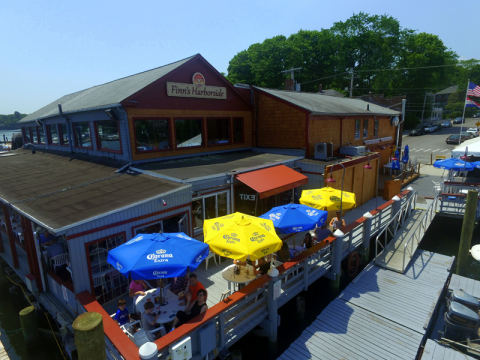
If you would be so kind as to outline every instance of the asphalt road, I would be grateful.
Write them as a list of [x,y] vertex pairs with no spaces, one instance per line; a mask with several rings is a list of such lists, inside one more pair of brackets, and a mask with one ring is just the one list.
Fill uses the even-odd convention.
[[[435,162],[435,155],[444,155],[449,158],[452,150],[459,145],[446,144],[446,138],[452,134],[459,134],[461,125],[459,124],[453,124],[453,126],[449,128],[443,128],[435,132],[419,136],[404,136],[402,146],[408,145],[410,150],[410,158],[416,157],[418,161],[422,164],[430,163],[431,154],[433,154],[433,159]],[[476,127],[475,123],[480,121],[480,118],[467,118],[465,123],[463,125],[463,131],[465,131],[469,128]]]

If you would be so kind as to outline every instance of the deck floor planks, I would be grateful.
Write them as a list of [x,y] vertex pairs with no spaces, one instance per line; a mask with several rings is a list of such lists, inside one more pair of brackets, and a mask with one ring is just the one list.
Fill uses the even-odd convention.
[[453,274],[449,286],[449,290],[462,290],[471,295],[475,297],[480,299],[480,281],[463,277],[455,274]]
[[476,359],[451,348],[445,347],[439,344],[435,341],[428,338],[426,343],[421,360],[439,360],[437,359],[446,360],[473,360]]
[[450,257],[425,251],[417,250],[403,274],[370,264],[364,270],[342,293],[339,297],[330,303],[317,318],[288,349],[291,358],[296,352],[303,351],[300,358],[304,358],[305,352],[311,351],[311,356],[317,358],[327,358],[408,359],[415,358],[426,331],[424,327],[431,317],[431,311],[437,303],[442,290],[447,280],[454,257]]
[[9,360],[9,358],[8,354],[5,349],[1,341],[0,342],[0,360]]

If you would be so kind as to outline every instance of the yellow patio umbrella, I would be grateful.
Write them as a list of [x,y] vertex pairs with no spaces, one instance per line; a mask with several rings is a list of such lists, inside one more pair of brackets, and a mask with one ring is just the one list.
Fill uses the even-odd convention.
[[347,210],[355,207],[356,203],[355,194],[353,193],[343,191],[343,197],[340,195],[342,194],[341,190],[336,189],[329,187],[325,187],[320,189],[307,190],[303,190],[302,195],[300,199],[300,203],[321,210],[325,210],[329,211],[342,209],[343,210]]
[[282,241],[277,235],[272,221],[267,219],[263,219],[236,212],[236,213],[213,219],[205,220],[204,225],[204,242],[208,244],[211,251],[222,256],[231,258],[235,260],[245,261],[248,257],[253,261],[279,250],[282,246]]

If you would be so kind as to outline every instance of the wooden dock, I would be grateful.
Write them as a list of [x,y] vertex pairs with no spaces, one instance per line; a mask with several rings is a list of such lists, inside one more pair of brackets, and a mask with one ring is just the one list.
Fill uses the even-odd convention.
[[454,258],[426,251],[417,250],[410,264],[402,274],[379,267],[371,263],[359,275],[337,298],[328,305],[312,324],[302,334],[279,358],[283,360],[316,359],[415,359],[421,346],[426,340],[427,329],[433,324],[432,316],[447,281]]
[[468,278],[454,274],[453,274],[451,278],[449,286],[449,290],[462,290],[480,300],[480,281],[478,281]]
[[1,341],[0,342],[0,360],[10,360],[10,359]]
[[454,349],[442,346],[435,341],[430,339],[428,339],[426,344],[422,355],[421,360],[434,360],[438,359],[461,360],[474,360],[475,358],[469,356]]

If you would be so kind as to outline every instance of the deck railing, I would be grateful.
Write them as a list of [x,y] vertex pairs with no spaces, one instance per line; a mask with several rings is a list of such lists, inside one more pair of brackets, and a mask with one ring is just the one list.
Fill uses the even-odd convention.
[[[329,237],[276,268],[280,274],[274,278],[265,275],[258,278],[210,308],[205,312],[168,334],[155,341],[159,352],[166,354],[171,346],[189,336],[192,340],[192,349],[198,349],[196,333],[201,329],[213,329],[219,350],[229,347],[255,327],[260,326],[266,334],[276,333],[277,327],[278,309],[322,276],[332,278],[336,275],[331,273],[333,254],[333,248],[332,243],[336,241],[336,237]],[[371,235],[380,231],[390,221],[394,201],[391,200],[371,212],[373,218],[371,222],[362,217],[340,230],[344,233],[342,248],[342,259],[346,258],[350,252],[363,246],[362,250],[367,251],[370,238],[366,239],[366,233]],[[104,319],[109,325],[105,327],[105,333],[115,347],[125,360],[139,359],[137,347],[123,333],[115,323],[116,329],[110,326],[113,321],[110,317],[88,292],[83,292],[83,298],[91,302],[84,306],[87,310],[101,312]],[[403,203],[407,203],[406,195],[410,193],[407,189],[399,195]]]
[[[480,183],[473,183],[449,182],[447,181],[443,183],[440,195],[440,212],[446,214],[463,216],[465,212],[466,198],[468,190],[472,190],[480,192]],[[480,218],[480,200],[477,206],[476,219]]]

